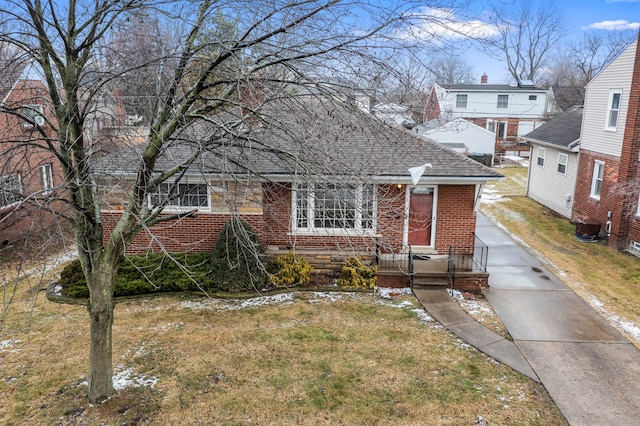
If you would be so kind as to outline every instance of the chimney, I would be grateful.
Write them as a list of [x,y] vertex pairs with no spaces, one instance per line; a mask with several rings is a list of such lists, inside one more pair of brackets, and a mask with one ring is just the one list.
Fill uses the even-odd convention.
[[481,75],[481,84],[488,84],[488,77],[486,73],[483,73],[482,77]]

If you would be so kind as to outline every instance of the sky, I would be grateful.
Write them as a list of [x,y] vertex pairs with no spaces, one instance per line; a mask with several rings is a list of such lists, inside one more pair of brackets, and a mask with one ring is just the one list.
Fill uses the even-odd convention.
[[[586,31],[602,32],[617,31],[625,29],[640,30],[640,0],[557,0],[556,4],[564,11],[564,17],[567,24],[566,30],[569,38],[580,39]],[[486,72],[489,77],[489,83],[508,83],[509,79],[505,64],[497,60],[489,58],[485,55],[469,49],[462,57],[473,66],[479,84],[481,75]],[[486,11],[482,5],[485,1],[479,0],[471,0],[472,4],[470,10],[475,10],[479,20]],[[507,4],[510,0],[503,0]]]

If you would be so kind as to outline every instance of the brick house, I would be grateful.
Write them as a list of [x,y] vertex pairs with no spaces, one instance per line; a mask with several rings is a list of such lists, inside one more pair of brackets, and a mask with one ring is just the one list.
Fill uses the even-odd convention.
[[507,84],[488,84],[488,78],[485,73],[481,80],[481,84],[434,84],[427,98],[424,110],[424,123],[434,120],[446,122],[461,118],[471,122],[494,133],[496,138],[496,153],[509,149],[517,149],[517,144],[522,136],[532,131],[545,121],[553,110],[553,103],[548,89],[539,88],[532,84],[511,85]]
[[609,246],[618,250],[626,250],[640,256],[640,213],[638,200],[640,195],[639,163],[640,147],[640,55],[637,38],[626,46],[616,58],[588,83],[586,90],[580,147],[580,155],[573,213],[573,220],[593,223],[600,226],[600,235],[608,237]]
[[55,201],[58,191],[57,187],[63,182],[62,170],[58,161],[47,147],[47,139],[51,141],[55,117],[49,106],[49,97],[47,88],[34,71],[31,65],[22,69],[18,77],[11,82],[10,86],[2,88],[2,103],[0,107],[0,150],[2,159],[0,163],[0,247],[4,247],[23,239],[30,232],[37,231],[49,226],[64,207],[59,201]]
[[[211,251],[223,224],[239,216],[254,228],[272,257],[291,250],[308,258],[316,268],[335,269],[342,265],[345,257],[356,255],[389,260],[406,259],[408,246],[415,253],[446,260],[450,252],[472,256],[475,245],[476,210],[484,182],[503,178],[499,173],[412,132],[387,124],[370,114],[335,100],[306,98],[294,101],[265,107],[259,120],[245,122],[244,126],[253,126],[252,130],[233,135],[221,135],[221,125],[207,128],[194,126],[180,142],[170,144],[155,166],[159,173],[185,159],[196,149],[203,149],[200,159],[190,166],[182,182],[161,184],[148,198],[149,209],[164,201],[168,203],[163,214],[179,214],[176,218],[144,230],[127,249],[131,252],[164,249],[170,251]],[[103,223],[107,234],[113,229],[123,207],[125,190],[131,186],[141,154],[141,147],[133,147],[101,160],[96,166],[105,200],[102,211]],[[387,279],[388,285],[407,285],[407,274]],[[470,286],[476,289],[487,282],[486,273],[480,280],[469,278]],[[409,169],[427,164],[421,176],[412,177]],[[224,121],[228,127],[234,113],[227,113]]]

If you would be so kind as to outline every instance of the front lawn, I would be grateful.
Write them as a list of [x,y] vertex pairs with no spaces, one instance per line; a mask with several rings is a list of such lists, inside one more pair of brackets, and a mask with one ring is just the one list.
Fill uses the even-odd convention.
[[542,386],[474,350],[428,318],[413,297],[407,294],[385,299],[373,293],[333,293],[299,292],[241,301],[224,301],[191,296],[169,296],[117,302],[113,347],[119,395],[102,404],[90,407],[86,401],[86,379],[88,343],[88,319],[85,307],[47,302],[42,291],[34,300],[26,282],[21,282],[0,336],[0,424],[83,424],[88,425],[163,424],[475,424],[481,416],[489,424],[566,424]]

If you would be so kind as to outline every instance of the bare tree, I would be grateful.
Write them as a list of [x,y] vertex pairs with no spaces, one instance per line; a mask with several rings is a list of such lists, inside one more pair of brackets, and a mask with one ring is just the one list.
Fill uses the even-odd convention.
[[492,56],[506,62],[508,72],[519,85],[524,80],[536,82],[540,77],[539,72],[549,58],[553,48],[566,34],[564,19],[564,14],[557,2],[547,0],[540,2],[529,0],[519,0],[506,4],[491,3],[491,17],[490,22],[497,30],[499,35],[489,41],[486,47],[488,53]]
[[435,57],[429,66],[429,69],[438,83],[451,84],[471,84],[474,80],[474,76],[473,67],[462,58],[460,56],[452,55],[445,55]]
[[[367,55],[383,44],[389,50],[392,37],[403,19],[402,8],[386,9],[364,3],[332,0],[288,1],[223,1],[171,2],[136,0],[100,1],[8,0],[0,9],[6,20],[6,30],[0,36],[0,41],[25,55],[37,64],[47,89],[46,112],[37,118],[21,109],[4,105],[1,112],[29,120],[33,130],[31,142],[21,144],[28,151],[34,145],[51,153],[61,165],[64,179],[63,185],[81,265],[89,288],[90,347],[89,351],[88,398],[95,403],[114,394],[112,379],[112,339],[114,278],[128,246],[142,230],[178,216],[162,213],[167,201],[150,206],[148,198],[162,184],[176,185],[204,150],[222,145],[215,139],[244,130],[242,119],[223,123],[212,118],[239,105],[237,92],[260,93],[254,99],[265,101],[259,96],[278,96],[295,91],[292,86],[306,86],[309,81],[357,72]],[[104,91],[124,83],[149,85],[151,81],[136,81],[145,75],[161,84],[148,89],[154,110],[149,116],[149,129],[143,140],[135,181],[124,191],[126,203],[116,226],[107,238],[100,209],[103,200],[97,188],[92,162],[94,153],[100,151],[86,135],[93,106]],[[132,61],[129,53],[116,62],[104,52],[105,42],[123,36],[117,25],[143,15],[155,26],[161,22],[175,32],[175,42],[164,45],[157,41],[162,31],[153,33],[141,60]],[[154,173],[161,154],[177,139],[184,138],[197,122],[218,128],[212,135],[214,146],[205,146],[212,139],[192,141],[190,153],[158,174]],[[236,24],[220,31],[220,22]],[[280,87],[271,93],[259,89],[265,87]],[[277,147],[263,146],[273,152]]]

